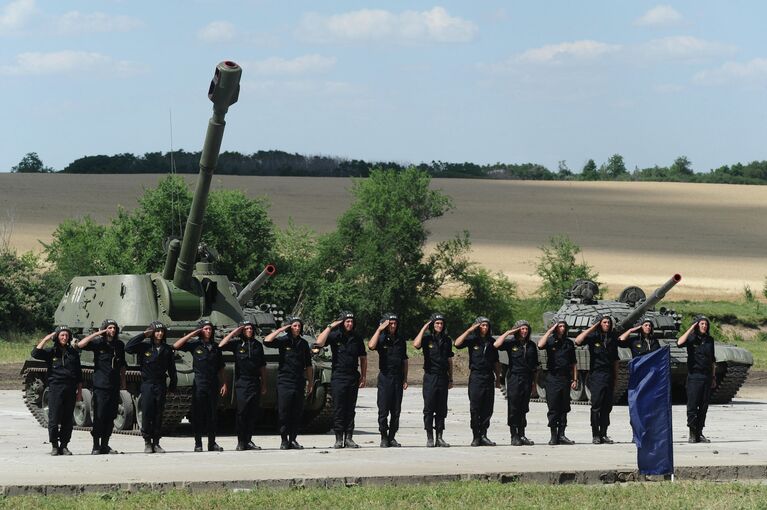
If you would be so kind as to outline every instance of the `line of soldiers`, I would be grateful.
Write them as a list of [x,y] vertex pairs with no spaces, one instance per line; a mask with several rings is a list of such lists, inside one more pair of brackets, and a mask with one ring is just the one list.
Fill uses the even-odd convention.
[[[48,424],[51,455],[72,455],[69,450],[75,401],[82,399],[82,373],[79,350],[94,352],[92,454],[118,453],[108,445],[120,400],[119,391],[126,388],[126,354],[136,354],[142,377],[139,404],[142,415],[140,426],[146,453],[165,453],[159,443],[166,395],[176,390],[177,378],[173,351],[184,351],[192,354],[194,375],[191,415],[195,440],[194,452],[203,452],[202,437],[207,436],[207,451],[223,451],[216,441],[217,398],[228,395],[222,350],[232,351],[235,361],[237,451],[261,449],[252,442],[261,396],[267,393],[264,350],[253,323],[245,321],[215,344],[215,326],[207,320],[170,346],[166,343],[167,327],[156,321],[126,344],[119,339],[119,325],[106,319],[100,329],[73,345],[72,330],[63,326],[41,340],[31,354],[48,364],[49,409]],[[578,387],[575,345],[587,345],[591,357],[587,384],[591,393],[591,423],[593,444],[613,444],[607,433],[617,372],[618,346],[628,346],[635,357],[660,349],[649,318],[618,336],[611,316],[600,317],[572,341],[568,337],[567,321],[556,321],[534,344],[529,322],[521,320],[495,339],[489,318],[480,317],[453,341],[445,329],[445,316],[435,312],[416,335],[412,345],[424,353],[423,416],[427,447],[450,447],[443,437],[449,392],[453,385],[453,348],[468,349],[471,446],[496,446],[487,435],[494,407],[495,389],[502,385],[498,351],[507,351],[509,362],[505,379],[511,444],[519,447],[535,444],[525,436],[529,404],[538,374],[538,349],[547,351],[546,393],[548,425],[552,434],[548,445],[574,445],[565,434],[570,406],[570,390]],[[277,403],[281,449],[303,449],[297,441],[305,397],[313,392],[312,352],[329,345],[332,353],[332,379],[334,448],[359,448],[353,439],[356,403],[359,389],[366,386],[367,353],[353,313],[346,310],[322,331],[312,346],[303,336],[303,320],[294,317],[264,338],[264,345],[278,348]],[[382,448],[401,446],[397,438],[403,393],[408,387],[408,360],[406,339],[400,333],[397,314],[385,314],[366,346],[380,356],[377,386],[378,422]],[[698,316],[676,343],[688,351],[687,410],[690,443],[710,441],[702,434],[711,393],[716,384],[714,347],[709,318]],[[53,338],[53,347],[44,347]]]

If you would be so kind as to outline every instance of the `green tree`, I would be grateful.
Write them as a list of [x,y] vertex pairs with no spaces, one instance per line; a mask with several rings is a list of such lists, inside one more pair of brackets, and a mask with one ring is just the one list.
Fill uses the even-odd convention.
[[4,248],[0,250],[0,330],[4,333],[11,331],[28,331],[50,327],[60,293],[55,292],[60,285],[53,285],[54,289],[49,289],[48,285],[55,284],[49,276],[39,257],[31,252],[20,255],[10,249]]
[[582,169],[580,179],[588,181],[599,180],[599,175],[595,161],[593,159],[589,159]]
[[48,173],[53,172],[53,169],[44,165],[36,152],[30,152],[25,155],[18,164],[11,168],[11,172],[16,173]]
[[589,279],[594,281],[599,285],[597,272],[584,261],[578,262],[576,257],[581,251],[580,247],[564,235],[559,234],[550,238],[548,245],[539,247],[542,253],[536,264],[536,273],[542,280],[542,284],[538,290],[539,296],[551,305],[561,301],[566,293],[577,279]]
[[604,180],[618,180],[627,177],[628,173],[623,158],[620,154],[614,154],[608,159],[607,163],[601,166],[599,172]]
[[680,176],[690,176],[694,174],[694,172],[692,168],[692,164],[686,156],[679,156],[670,167],[670,171]]

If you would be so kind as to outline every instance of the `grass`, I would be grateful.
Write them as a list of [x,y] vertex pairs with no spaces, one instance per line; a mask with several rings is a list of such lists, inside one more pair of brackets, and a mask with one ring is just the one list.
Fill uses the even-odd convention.
[[66,509],[117,508],[126,509],[165,508],[169,509],[204,508],[269,508],[273,510],[301,508],[323,509],[350,508],[382,509],[437,508],[533,508],[560,509],[649,508],[679,509],[690,508],[728,509],[764,508],[767,504],[767,486],[757,484],[690,482],[637,483],[599,486],[565,485],[558,486],[471,481],[424,485],[389,487],[362,487],[323,489],[301,489],[285,490],[261,489],[250,492],[212,491],[193,492],[185,491],[91,494],[75,496],[24,496],[0,498],[0,509],[18,509],[47,508],[62,510]]
[[23,339],[6,340],[5,338],[0,338],[0,364],[5,363],[15,363],[22,362],[30,357],[31,352],[35,342],[39,338],[35,336],[30,336]]

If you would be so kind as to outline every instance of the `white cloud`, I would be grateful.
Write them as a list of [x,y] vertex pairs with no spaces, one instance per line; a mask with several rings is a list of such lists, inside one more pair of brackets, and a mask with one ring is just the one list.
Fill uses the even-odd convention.
[[666,26],[678,24],[682,19],[682,15],[672,7],[668,5],[657,5],[649,10],[640,17],[635,20],[635,24],[641,26]]
[[336,58],[332,57],[328,57],[316,54],[311,54],[289,59],[273,57],[258,61],[250,62],[243,65],[247,72],[263,75],[297,75],[315,73],[320,73],[328,71],[334,67],[336,63]]
[[701,85],[724,85],[733,84],[745,86],[767,86],[767,58],[757,58],[746,62],[728,62],[715,69],[705,70],[698,73],[692,78],[694,82]]
[[691,36],[672,36],[670,37],[661,38],[651,40],[639,46],[639,53],[646,58],[666,60],[697,60],[728,55],[734,53],[737,49],[735,46],[717,42],[708,41]]
[[14,64],[6,65],[0,65],[0,75],[12,76],[65,74],[87,70],[92,71],[98,70],[112,72],[121,75],[131,75],[145,71],[144,67],[137,63],[126,61],[119,61],[101,53],[64,50],[62,51],[44,53],[34,52],[21,53],[16,56]]
[[440,43],[467,42],[473,40],[478,30],[477,26],[472,22],[449,14],[443,7],[436,6],[426,11],[405,11],[398,13],[377,9],[365,9],[328,16],[312,13],[304,14],[298,33],[302,38],[320,42],[342,41],[395,42],[405,43],[412,42],[436,42]]
[[60,33],[71,34],[105,32],[124,32],[133,30],[143,26],[142,21],[133,17],[121,15],[110,15],[102,12],[86,13],[82,13],[78,11],[70,11],[59,17],[56,21],[56,25]]
[[573,60],[594,59],[620,50],[621,46],[590,40],[579,40],[581,41],[566,42],[544,46],[527,50],[518,56],[518,60],[534,63],[550,63],[559,62],[567,60]]
[[237,29],[232,23],[225,21],[213,21],[198,31],[197,35],[200,40],[207,43],[226,43],[234,41],[239,36]]
[[35,0],[16,0],[5,5],[0,11],[0,35],[21,29],[29,18],[36,12]]

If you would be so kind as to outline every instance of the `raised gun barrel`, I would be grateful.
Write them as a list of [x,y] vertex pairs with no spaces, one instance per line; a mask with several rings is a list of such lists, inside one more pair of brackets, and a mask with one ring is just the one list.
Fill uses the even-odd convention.
[[654,291],[645,301],[640,304],[620,322],[616,325],[616,329],[621,333],[631,327],[647,310],[655,306],[658,302],[664,298],[667,292],[679,282],[682,278],[680,274],[674,274],[670,279]]
[[223,61],[218,64],[208,92],[208,97],[213,103],[213,114],[210,119],[201,155],[197,186],[184,232],[182,246],[176,263],[173,282],[177,287],[191,291],[191,279],[196,260],[198,246],[202,231],[202,223],[213,174],[216,168],[225,126],[225,116],[229,107],[238,100],[242,70],[239,65],[231,61]]
[[253,280],[238,294],[237,299],[241,306],[245,306],[247,303],[254,295],[266,282],[272,276],[277,272],[276,266],[272,264],[268,264],[260,274]]

